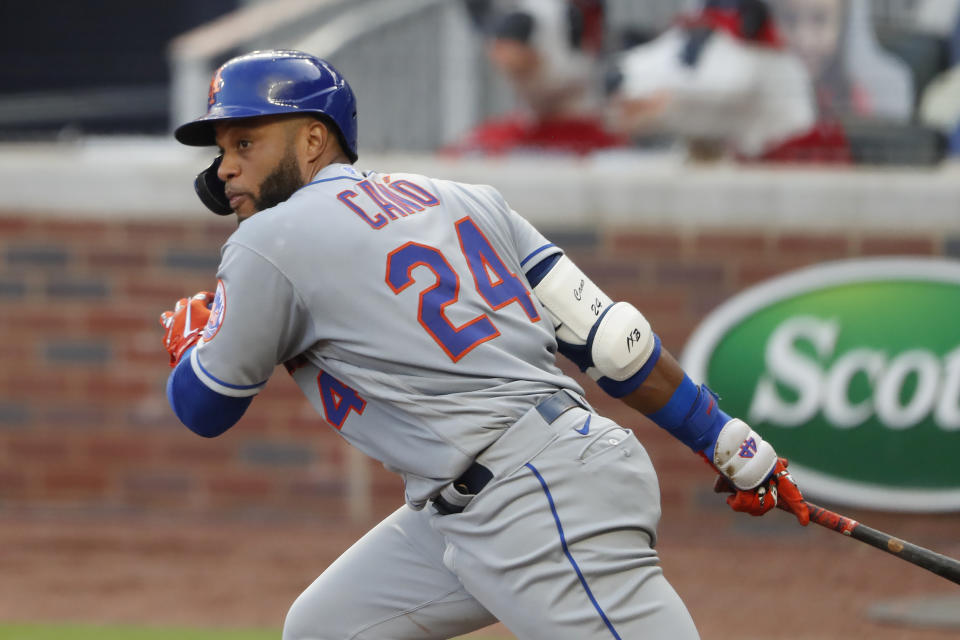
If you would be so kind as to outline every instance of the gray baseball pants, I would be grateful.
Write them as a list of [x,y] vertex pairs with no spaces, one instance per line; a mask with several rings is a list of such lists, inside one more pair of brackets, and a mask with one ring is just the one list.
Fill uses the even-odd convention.
[[431,505],[418,512],[404,505],[367,533],[317,578],[294,602],[284,623],[283,640],[415,640],[453,638],[501,620],[520,640],[696,640],[699,636],[687,609],[663,575],[653,547],[660,515],[658,482],[650,459],[632,432],[603,417],[575,407],[548,424],[536,410],[529,411],[478,459],[495,475],[461,512],[442,515]]

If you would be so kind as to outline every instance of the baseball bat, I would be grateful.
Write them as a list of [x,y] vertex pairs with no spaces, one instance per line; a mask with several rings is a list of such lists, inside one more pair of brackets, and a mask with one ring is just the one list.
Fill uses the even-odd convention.
[[[910,563],[925,569],[956,584],[960,584],[960,561],[919,546],[865,525],[853,519],[806,501],[810,516],[810,521],[818,525],[852,538],[886,552]],[[719,493],[732,492],[732,487],[724,482],[718,482],[715,486],[715,491]],[[778,502],[778,507],[792,514],[785,503]]]
[[[886,552],[910,563],[932,572],[956,584],[960,584],[960,562],[952,558],[903,540],[889,534],[870,527],[850,518],[829,510],[807,501],[811,522],[852,538]],[[783,503],[779,503],[778,507],[789,511]]]

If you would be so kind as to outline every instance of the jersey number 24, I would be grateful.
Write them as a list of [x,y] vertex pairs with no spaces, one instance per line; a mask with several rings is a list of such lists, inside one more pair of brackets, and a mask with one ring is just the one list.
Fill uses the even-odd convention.
[[[436,278],[434,284],[421,291],[418,318],[420,324],[452,360],[456,362],[478,345],[500,335],[499,330],[484,312],[457,327],[445,314],[446,307],[459,301],[460,278],[441,251],[434,247],[411,241],[390,252],[387,257],[386,281],[395,294],[399,294],[414,283],[413,270],[421,266],[428,268]],[[519,304],[531,322],[539,321],[540,317],[523,282],[509,270],[483,233],[470,217],[465,217],[455,223],[461,251],[465,258],[479,294],[494,311],[513,303]]]

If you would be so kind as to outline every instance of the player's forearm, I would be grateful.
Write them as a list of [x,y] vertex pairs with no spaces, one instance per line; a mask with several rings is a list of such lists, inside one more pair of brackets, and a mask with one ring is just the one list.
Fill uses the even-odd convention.
[[731,418],[717,406],[716,396],[704,386],[695,384],[685,373],[678,363],[665,349],[661,349],[660,357],[642,384],[637,388],[621,398],[628,405],[646,415],[655,423],[669,432],[695,452],[702,453],[712,460],[717,440],[721,431]]
[[[741,420],[729,417],[718,405],[718,397],[704,385],[697,385],[687,376],[673,357],[662,348],[660,357],[643,384],[622,398],[625,403],[644,414],[694,451],[701,454],[738,489],[751,490],[766,481],[775,469],[777,457],[773,447]],[[744,497],[752,506],[754,495]],[[803,523],[805,516],[798,514]]]
[[660,357],[648,376],[641,386],[620,399],[634,409],[646,415],[659,411],[666,405],[681,383],[685,375],[683,369],[666,349],[661,349]]

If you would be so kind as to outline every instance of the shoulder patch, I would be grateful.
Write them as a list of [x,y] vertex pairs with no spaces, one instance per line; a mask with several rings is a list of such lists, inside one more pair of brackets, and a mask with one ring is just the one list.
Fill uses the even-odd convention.
[[212,304],[211,311],[208,322],[205,326],[201,337],[204,342],[209,342],[217,334],[223,323],[225,312],[225,289],[222,280],[218,279],[214,300]]

